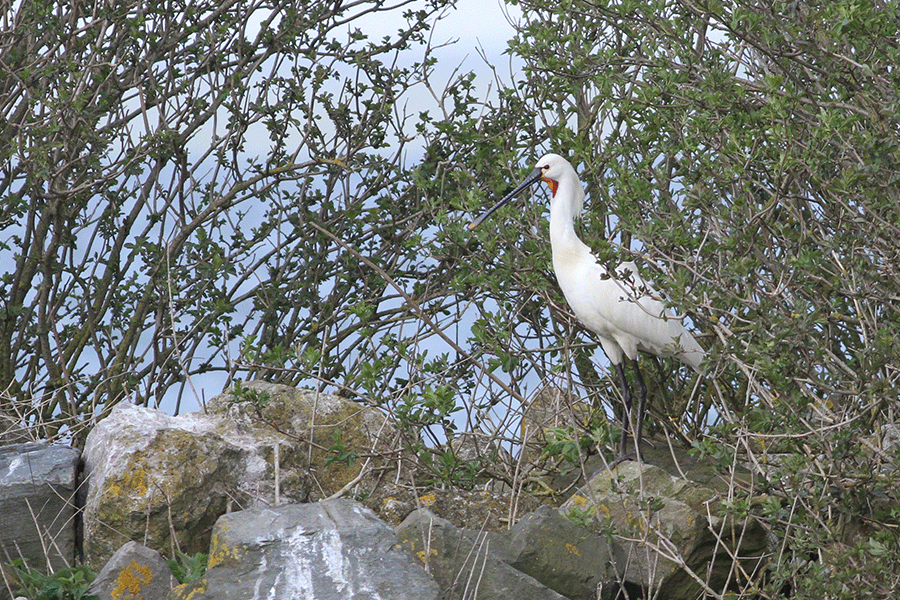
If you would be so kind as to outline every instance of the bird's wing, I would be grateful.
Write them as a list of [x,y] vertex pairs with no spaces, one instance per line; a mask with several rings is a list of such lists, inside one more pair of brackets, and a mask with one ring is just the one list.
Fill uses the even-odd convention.
[[595,296],[596,309],[604,319],[610,323],[614,329],[612,336],[623,348],[628,356],[638,350],[661,356],[673,356],[697,370],[705,353],[678,317],[666,306],[661,297],[652,286],[642,279],[635,264],[627,261],[616,268],[616,278],[606,278],[605,283]]

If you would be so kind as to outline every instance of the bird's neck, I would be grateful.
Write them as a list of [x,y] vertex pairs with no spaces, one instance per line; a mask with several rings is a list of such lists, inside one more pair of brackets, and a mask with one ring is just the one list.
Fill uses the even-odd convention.
[[552,251],[555,259],[561,259],[568,256],[576,258],[585,254],[590,254],[590,249],[578,237],[574,228],[574,219],[580,214],[584,197],[584,191],[576,177],[561,179],[550,204],[550,218],[549,227]]

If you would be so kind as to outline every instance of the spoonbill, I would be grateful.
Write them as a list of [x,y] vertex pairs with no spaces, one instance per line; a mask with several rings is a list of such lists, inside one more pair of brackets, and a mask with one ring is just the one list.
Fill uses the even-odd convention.
[[[560,287],[569,305],[580,322],[597,336],[618,377],[625,407],[625,416],[620,443],[618,462],[625,459],[628,430],[633,426],[635,454],[638,461],[642,460],[640,446],[647,391],[638,364],[638,350],[654,355],[674,357],[700,373],[705,352],[675,314],[669,310],[650,286],[642,280],[633,261],[622,263],[611,275],[577,235],[574,228],[574,220],[582,210],[585,193],[577,174],[569,162],[561,156],[551,153],[542,157],[528,177],[495,205],[484,212],[467,227],[472,231],[497,210],[539,181],[547,182],[551,190],[549,228],[553,268]],[[624,364],[626,357],[632,364],[638,389],[638,403],[636,421],[632,421],[632,392],[625,375]]]

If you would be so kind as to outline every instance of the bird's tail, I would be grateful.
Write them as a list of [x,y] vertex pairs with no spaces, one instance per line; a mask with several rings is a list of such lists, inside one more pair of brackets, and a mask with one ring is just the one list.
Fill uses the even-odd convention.
[[680,361],[694,369],[698,374],[704,374],[706,370],[705,360],[707,355],[705,351],[693,337],[689,333],[685,332],[679,340],[680,347],[680,351],[677,356]]

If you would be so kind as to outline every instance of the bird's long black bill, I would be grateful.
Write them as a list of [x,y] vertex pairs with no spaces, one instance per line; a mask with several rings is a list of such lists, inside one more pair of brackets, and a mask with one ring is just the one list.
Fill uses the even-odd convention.
[[542,171],[540,168],[536,168],[525,180],[493,206],[485,211],[468,225],[468,229],[472,231],[488,218],[492,214],[498,209],[519,195],[535,183],[541,179]]

